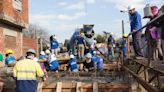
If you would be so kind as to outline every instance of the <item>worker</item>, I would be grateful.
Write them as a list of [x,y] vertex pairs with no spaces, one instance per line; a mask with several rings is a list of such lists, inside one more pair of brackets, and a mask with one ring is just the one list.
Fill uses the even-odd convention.
[[15,61],[15,57],[13,55],[13,51],[11,49],[7,49],[6,52],[5,65],[7,67],[14,66]]
[[14,67],[13,72],[14,70],[13,76],[16,81],[16,92],[36,92],[37,86],[37,82],[36,78],[37,80],[36,76],[41,77],[44,81],[44,74],[39,64],[33,60],[35,56],[36,53],[35,50],[31,49],[29,49],[26,54],[27,54],[26,59],[25,59],[18,61]]
[[95,71],[96,69],[96,67],[94,63],[91,58],[92,58],[92,54],[91,53],[87,53],[86,56],[86,58],[83,64],[84,66],[83,67],[85,68],[83,68],[86,72],[91,71]]
[[101,71],[99,72],[103,71],[104,65],[103,60],[100,55],[101,55],[99,51],[98,50],[96,54],[97,56],[97,63],[96,68],[97,66],[97,71]]
[[123,54],[124,58],[126,58],[126,39],[127,35],[125,34],[123,34],[123,38],[121,42],[121,47]]
[[58,72],[59,63],[58,62],[56,57],[52,54],[51,54],[50,50],[46,50],[47,60],[49,64],[49,69],[50,71],[54,71]]
[[78,72],[77,63],[77,59],[75,59],[74,55],[70,55],[70,59],[67,64],[68,64],[69,69],[73,72]]
[[45,66],[44,67],[44,62],[46,62],[47,61],[45,52],[43,51],[40,52],[38,63],[39,62],[42,69],[42,70],[47,77],[47,72]]
[[142,27],[141,16],[135,9],[135,7],[131,6],[129,6],[128,9],[130,20],[131,31],[128,36],[132,35],[132,41],[135,54],[135,58],[137,59],[141,59],[142,56],[143,58],[143,56],[141,48],[141,38],[142,30],[138,30]]
[[[160,27],[159,29],[158,25],[154,24],[149,25],[146,29],[146,31],[147,37],[146,37],[148,41],[149,39],[150,43],[151,44],[149,44],[151,48],[151,49],[152,56],[150,56],[154,58],[153,59],[157,61],[158,60],[158,56],[161,57],[163,56],[161,45],[160,32],[159,33]],[[150,6],[152,14],[150,17],[147,17],[151,20],[153,19],[157,16],[158,12],[158,7],[156,6]]]
[[107,59],[110,60],[109,56],[110,58],[110,55],[112,55],[112,59],[114,59],[115,55],[114,54],[114,46],[113,48],[115,41],[113,37],[113,33],[111,33],[107,39],[107,44],[108,52]]
[[54,35],[52,36],[50,41],[52,54],[56,54],[54,55],[58,56],[58,52],[59,44],[56,38],[56,35]]
[[86,44],[86,43],[83,37],[84,37],[84,33],[80,33],[79,36],[76,36],[76,42],[78,54],[78,59],[82,59],[84,56],[84,52]]

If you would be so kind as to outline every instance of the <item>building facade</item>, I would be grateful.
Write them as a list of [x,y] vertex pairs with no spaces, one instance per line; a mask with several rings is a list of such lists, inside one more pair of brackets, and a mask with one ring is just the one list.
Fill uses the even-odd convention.
[[15,57],[18,58],[22,56],[23,52],[23,35],[22,31],[23,29],[28,27],[28,0],[0,0],[0,46],[0,53],[1,51],[4,55],[7,48],[8,49],[12,49],[14,52]]

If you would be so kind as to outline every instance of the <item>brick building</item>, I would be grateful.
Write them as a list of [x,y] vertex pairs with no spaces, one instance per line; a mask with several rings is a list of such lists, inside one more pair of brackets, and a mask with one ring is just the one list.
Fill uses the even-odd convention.
[[23,36],[22,29],[27,28],[28,26],[28,0],[0,0],[0,46],[0,51],[4,53],[6,49],[12,49],[14,52],[14,56],[15,54],[16,58],[20,57],[23,53]]

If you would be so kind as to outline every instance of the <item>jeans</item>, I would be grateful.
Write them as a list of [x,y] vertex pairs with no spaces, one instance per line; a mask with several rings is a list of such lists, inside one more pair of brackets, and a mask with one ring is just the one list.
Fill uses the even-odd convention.
[[143,56],[141,46],[141,37],[142,31],[138,31],[133,34],[132,35],[133,43],[132,41],[134,50],[136,56]]
[[114,59],[115,55],[114,54],[114,49],[112,45],[108,45],[108,55],[107,56],[109,61],[109,56],[112,55],[112,59]]

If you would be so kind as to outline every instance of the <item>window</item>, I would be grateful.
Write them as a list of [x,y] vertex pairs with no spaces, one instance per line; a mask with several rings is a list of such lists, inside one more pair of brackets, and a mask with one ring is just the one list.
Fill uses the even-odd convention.
[[7,35],[5,35],[5,47],[8,48],[16,48],[16,37]]
[[13,0],[13,6],[17,11],[21,12],[22,10],[22,0]]

